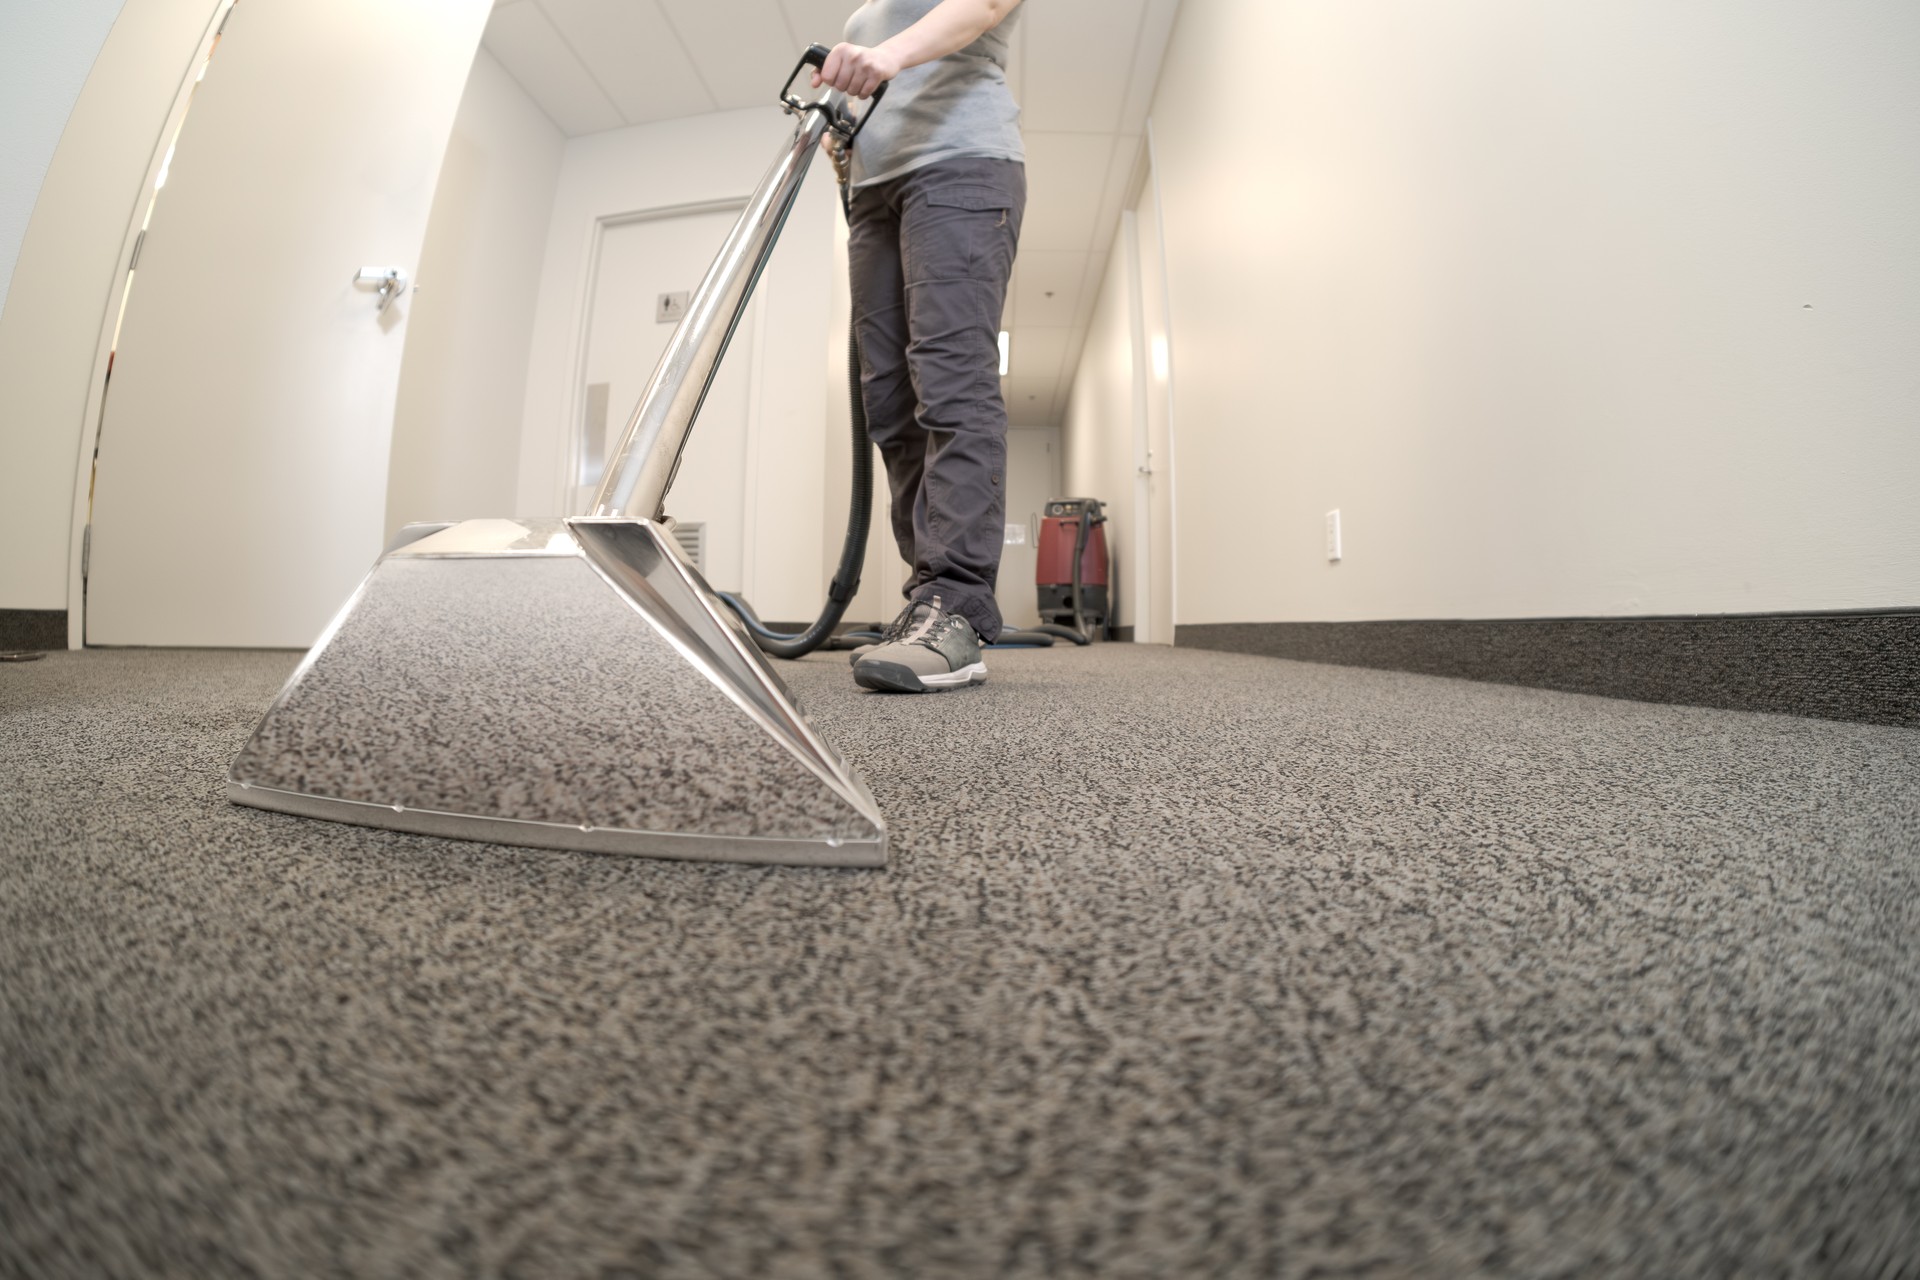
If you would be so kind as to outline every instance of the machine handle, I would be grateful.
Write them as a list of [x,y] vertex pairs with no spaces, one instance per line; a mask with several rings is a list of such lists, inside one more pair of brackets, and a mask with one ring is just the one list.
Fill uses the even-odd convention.
[[804,102],[790,91],[805,67],[823,68],[831,49],[815,42],[805,50],[778,96],[783,106],[795,113],[817,108],[827,115],[833,130],[848,146],[852,144],[884,96],[890,82],[882,82],[868,99],[866,109],[856,118],[846,109],[844,96],[836,108],[831,94],[812,102]]

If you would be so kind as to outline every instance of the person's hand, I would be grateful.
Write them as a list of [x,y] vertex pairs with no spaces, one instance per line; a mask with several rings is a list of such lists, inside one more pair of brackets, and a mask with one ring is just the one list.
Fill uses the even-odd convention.
[[818,88],[824,83],[856,99],[867,99],[881,84],[897,76],[901,69],[898,59],[885,51],[884,47],[865,47],[843,42],[835,46],[829,53],[822,67],[813,72],[810,87]]

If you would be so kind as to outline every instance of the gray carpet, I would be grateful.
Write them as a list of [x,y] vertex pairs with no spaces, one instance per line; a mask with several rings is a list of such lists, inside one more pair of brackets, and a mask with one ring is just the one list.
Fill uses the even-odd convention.
[[996,654],[984,689],[918,699],[858,694],[834,655],[790,669],[794,689],[868,777],[894,825],[888,872],[751,869],[532,852],[330,826],[226,805],[223,770],[294,659],[281,655],[94,651],[0,670],[0,1271],[25,1276],[1876,1276],[1920,1275],[1920,731],[1666,706],[1217,653],[1117,647]]

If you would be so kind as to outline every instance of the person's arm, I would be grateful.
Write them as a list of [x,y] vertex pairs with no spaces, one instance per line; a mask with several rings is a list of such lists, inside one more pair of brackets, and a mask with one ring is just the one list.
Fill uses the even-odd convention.
[[879,85],[905,70],[963,49],[1000,23],[1021,0],[944,0],[911,27],[877,46],[867,47],[842,42],[831,50],[822,68],[815,71],[810,82],[814,88],[827,84],[855,98],[867,98]]

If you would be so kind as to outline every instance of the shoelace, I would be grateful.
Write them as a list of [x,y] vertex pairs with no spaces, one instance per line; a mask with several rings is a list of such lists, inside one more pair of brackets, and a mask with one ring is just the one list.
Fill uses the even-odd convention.
[[911,625],[916,610],[921,607],[919,602],[911,602],[894,619],[885,625],[880,634],[880,643],[897,642]]
[[910,644],[924,641],[931,645],[935,641],[928,638],[930,633],[946,619],[941,611],[939,598],[935,597],[927,611],[911,632],[902,636],[900,643]]

